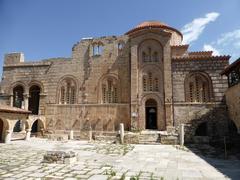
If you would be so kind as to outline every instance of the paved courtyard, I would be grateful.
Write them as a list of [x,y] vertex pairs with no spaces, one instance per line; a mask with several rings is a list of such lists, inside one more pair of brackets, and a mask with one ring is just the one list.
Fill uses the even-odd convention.
[[[224,160],[209,158],[204,158],[200,157],[188,150],[182,150],[171,145],[122,145],[98,143],[89,143],[85,141],[70,141],[64,142],[56,141],[52,141],[44,139],[32,138],[30,142],[24,141],[15,141],[10,144],[0,144],[0,179],[75,179],[103,180],[108,179],[129,179],[133,180],[142,179],[201,179],[240,179],[240,160]],[[73,151],[77,153],[77,161],[72,164],[54,164],[42,163],[43,155],[50,150],[54,150]]]

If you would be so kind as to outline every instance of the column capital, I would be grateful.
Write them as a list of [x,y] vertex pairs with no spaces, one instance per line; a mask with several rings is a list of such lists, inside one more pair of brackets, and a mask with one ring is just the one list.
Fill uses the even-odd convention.
[[32,129],[26,129],[26,132],[31,132]]
[[23,94],[25,98],[29,98],[29,93],[25,93]]

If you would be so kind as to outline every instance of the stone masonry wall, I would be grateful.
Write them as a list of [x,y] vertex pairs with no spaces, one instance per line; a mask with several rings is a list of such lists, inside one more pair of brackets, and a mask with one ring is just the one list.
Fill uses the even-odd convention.
[[230,117],[230,119],[234,122],[238,129],[239,132],[240,130],[240,84],[237,84],[237,85],[230,87],[226,92],[226,102],[228,106],[228,113]]
[[[197,127],[202,123],[208,121],[208,136],[220,136],[225,134],[227,129],[227,123],[228,119],[224,97],[224,93],[227,89],[228,85],[226,77],[221,77],[220,73],[229,62],[225,60],[179,60],[174,60],[172,64],[173,74],[173,88],[174,110],[174,123],[176,128],[182,123],[190,125],[186,130],[186,141],[191,141],[192,136],[194,136]],[[186,76],[191,72],[204,72],[208,74],[211,80],[212,84],[213,97],[210,102],[206,103],[190,102],[185,102],[185,90],[184,83]]]

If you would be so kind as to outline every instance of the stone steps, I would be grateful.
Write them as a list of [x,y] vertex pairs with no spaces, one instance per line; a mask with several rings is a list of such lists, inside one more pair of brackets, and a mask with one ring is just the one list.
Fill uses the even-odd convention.
[[159,133],[148,133],[150,134],[145,133],[144,134],[140,134],[139,137],[139,144],[160,144],[161,140],[160,135]]

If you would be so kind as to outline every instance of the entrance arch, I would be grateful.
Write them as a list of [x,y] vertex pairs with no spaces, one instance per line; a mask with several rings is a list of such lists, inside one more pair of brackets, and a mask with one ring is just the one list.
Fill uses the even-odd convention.
[[29,92],[30,97],[29,98],[29,106],[28,108],[30,112],[31,110],[32,114],[38,115],[39,109],[40,96],[40,92],[41,90],[39,86],[35,85],[34,85],[30,87]]
[[38,119],[34,121],[31,128],[31,134],[35,135],[39,135],[39,133],[41,133],[44,128],[44,124],[42,120]]
[[3,142],[3,122],[0,118],[0,142]]
[[157,117],[158,119],[157,114],[158,114],[157,111],[158,107],[157,109],[157,102],[153,99],[148,99],[145,103],[145,110],[146,116],[145,114],[146,122],[146,129],[157,129]]

